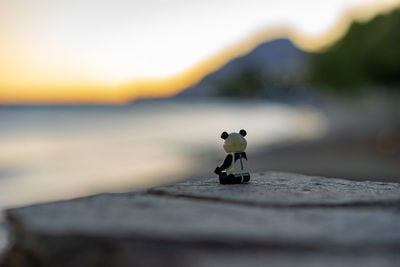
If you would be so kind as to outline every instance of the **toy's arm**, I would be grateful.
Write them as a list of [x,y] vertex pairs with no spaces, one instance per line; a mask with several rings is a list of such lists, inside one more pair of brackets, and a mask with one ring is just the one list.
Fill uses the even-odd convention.
[[216,168],[214,172],[215,173],[219,175],[222,171],[223,170],[227,169],[231,164],[233,160],[233,156],[230,154],[228,154],[225,159],[222,165],[221,166]]
[[231,165],[233,158],[234,157],[230,154],[228,154],[225,159],[223,163],[220,167],[221,171],[226,169]]

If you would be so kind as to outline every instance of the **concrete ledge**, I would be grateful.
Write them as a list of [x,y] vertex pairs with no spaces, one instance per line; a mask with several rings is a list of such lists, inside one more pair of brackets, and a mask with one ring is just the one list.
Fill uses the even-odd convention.
[[152,188],[147,191],[151,194],[213,200],[241,204],[257,205],[269,207],[286,207],[290,206],[299,207],[328,207],[386,205],[395,205],[400,204],[400,183],[392,183],[365,181],[361,182],[342,179],[328,179],[323,177],[309,176],[291,173],[269,172],[253,174],[250,183],[235,185],[221,185],[217,184],[217,179],[213,178],[204,180],[200,179],[184,181],[169,185]]
[[331,179],[273,172],[252,175],[251,183],[238,185],[218,185],[217,179],[191,180],[134,193],[104,194],[64,201],[36,205],[6,211],[7,219],[14,232],[15,243],[2,266],[211,266],[229,265],[234,266],[296,265],[301,266],[352,266],[356,265],[375,266],[396,266],[400,258],[400,211],[400,183],[358,182],[340,179]]

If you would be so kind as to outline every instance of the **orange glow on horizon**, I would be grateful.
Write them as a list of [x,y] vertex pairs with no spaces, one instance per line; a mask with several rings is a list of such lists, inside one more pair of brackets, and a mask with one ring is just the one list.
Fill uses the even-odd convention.
[[7,85],[3,82],[0,89],[0,103],[7,104],[123,104],[138,98],[164,97],[171,96],[196,83],[209,73],[216,70],[234,58],[248,53],[260,43],[276,38],[289,38],[298,46],[302,49],[309,51],[316,51],[321,50],[342,36],[347,30],[353,20],[364,21],[370,19],[380,13],[387,12],[398,6],[398,2],[396,5],[363,5],[347,10],[329,30],[318,36],[307,36],[287,26],[277,27],[259,31],[244,40],[233,45],[176,75],[160,79],[148,79],[138,80],[121,84],[61,84]]

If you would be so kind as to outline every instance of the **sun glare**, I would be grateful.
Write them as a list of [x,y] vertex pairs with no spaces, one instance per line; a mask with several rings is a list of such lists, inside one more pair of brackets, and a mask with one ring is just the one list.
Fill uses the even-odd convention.
[[319,49],[343,34],[352,19],[367,19],[398,4],[399,0],[351,0],[319,1],[315,0],[295,1],[284,0],[278,3],[254,0],[244,4],[240,1],[198,2],[174,0],[167,2],[153,0],[145,1],[87,1],[13,0],[2,0],[0,6],[0,103],[122,103],[138,97],[150,97],[171,95],[200,79],[209,72],[221,66],[234,57],[247,52],[262,41],[277,37],[289,37],[301,48],[309,50]]

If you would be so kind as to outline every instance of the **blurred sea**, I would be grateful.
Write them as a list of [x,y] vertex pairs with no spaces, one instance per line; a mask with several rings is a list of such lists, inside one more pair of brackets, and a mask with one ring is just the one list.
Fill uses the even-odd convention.
[[[28,107],[18,106],[0,107],[0,211],[7,208],[47,201],[65,199],[103,192],[113,192],[134,190],[189,177],[198,176],[207,178],[215,176],[211,167],[219,165],[225,156],[220,135],[222,131],[238,131],[243,128],[248,132],[248,145],[247,149],[249,160],[256,153],[270,144],[287,141],[297,141],[318,138],[326,131],[326,119],[317,109],[306,106],[294,106],[262,101],[240,102],[205,99],[194,101],[151,100],[138,102],[125,106],[110,106]],[[9,243],[7,229],[0,212],[0,259]]]
[[204,99],[196,101],[151,100],[136,102],[128,106],[82,107],[0,107],[0,209],[43,201],[69,198],[106,191],[127,191],[200,174],[212,176],[212,169],[204,169],[202,162],[215,162],[215,167],[224,157],[222,141],[219,137],[222,131],[237,131],[243,128],[248,132],[248,154],[255,152],[261,147],[281,141],[315,138],[323,134],[326,127],[324,116],[315,109],[307,106],[293,106],[262,101],[240,102]]

